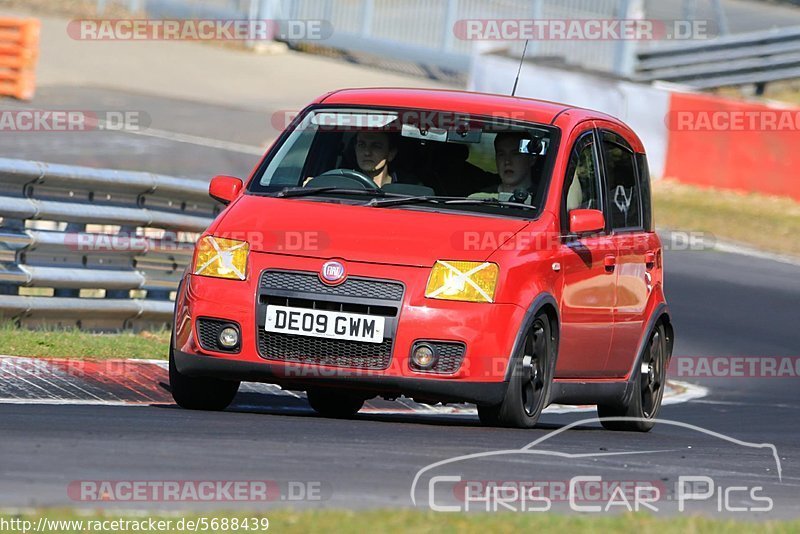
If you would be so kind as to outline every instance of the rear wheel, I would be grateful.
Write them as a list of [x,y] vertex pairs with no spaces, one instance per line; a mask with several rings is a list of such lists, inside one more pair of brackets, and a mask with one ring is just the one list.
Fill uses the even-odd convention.
[[531,428],[535,426],[542,411],[547,406],[555,365],[556,349],[556,339],[552,331],[549,319],[545,313],[538,314],[525,337],[521,353],[514,358],[512,375],[503,402],[495,406],[478,406],[478,412],[481,422],[486,425],[522,428]]
[[307,390],[307,398],[310,405],[317,413],[326,417],[337,418],[348,418],[353,416],[362,408],[365,401],[363,398],[355,396],[346,392],[341,392],[333,390],[315,389]]
[[169,376],[171,392],[174,400],[181,408],[196,410],[215,411],[221,411],[228,407],[238,392],[240,382],[208,378],[193,377],[180,373],[175,365],[174,352],[171,342],[169,360]]
[[[635,378],[633,394],[627,405],[598,405],[598,414],[605,429],[620,431],[633,431],[646,432],[652,429],[661,407],[666,380],[667,350],[665,331],[663,325],[659,324],[652,333]],[[635,418],[635,420],[614,421],[602,418],[622,417]]]

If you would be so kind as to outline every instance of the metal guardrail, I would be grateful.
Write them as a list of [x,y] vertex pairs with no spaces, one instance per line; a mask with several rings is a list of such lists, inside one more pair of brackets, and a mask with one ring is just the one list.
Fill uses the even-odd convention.
[[669,45],[640,53],[639,57],[636,80],[649,82],[658,80],[684,84],[699,89],[755,84],[760,95],[768,82],[800,78],[800,26],[788,28],[734,35],[708,41]]
[[220,211],[221,205],[208,196],[206,182],[148,173],[110,170],[0,158],[0,316],[28,324],[46,323],[94,328],[126,328],[169,323],[172,315],[172,295],[185,268],[191,259],[194,241]]

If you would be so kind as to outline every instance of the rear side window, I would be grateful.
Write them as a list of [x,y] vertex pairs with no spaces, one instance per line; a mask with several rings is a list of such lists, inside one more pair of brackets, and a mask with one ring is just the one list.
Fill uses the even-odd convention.
[[607,185],[607,202],[610,218],[611,228],[615,230],[628,229],[641,229],[643,225],[641,203],[641,191],[637,173],[637,166],[634,152],[623,138],[611,132],[603,131],[602,136],[602,153]]

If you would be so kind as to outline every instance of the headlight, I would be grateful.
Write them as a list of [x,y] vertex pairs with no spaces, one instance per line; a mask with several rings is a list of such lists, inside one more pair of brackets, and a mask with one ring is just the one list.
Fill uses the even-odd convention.
[[249,246],[246,242],[210,236],[206,236],[197,242],[195,253],[194,274],[198,275],[239,280],[245,280],[247,275],[247,266],[249,250]]
[[426,298],[476,302],[493,302],[499,270],[497,264],[485,262],[448,261],[439,261],[434,265],[430,275],[425,293]]

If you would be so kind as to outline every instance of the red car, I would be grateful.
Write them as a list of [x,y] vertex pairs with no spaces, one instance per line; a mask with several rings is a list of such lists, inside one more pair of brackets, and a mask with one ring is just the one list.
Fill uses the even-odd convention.
[[674,335],[663,290],[662,246],[653,228],[648,168],[642,142],[623,122],[601,113],[560,104],[513,97],[452,91],[401,89],[356,89],[331,92],[314,101],[285,129],[246,182],[219,175],[210,184],[210,195],[228,205],[198,241],[193,260],[177,291],[169,378],[174,398],[185,409],[222,410],[232,402],[241,381],[267,382],[307,393],[309,404],[323,416],[353,416],[368,398],[406,396],[425,403],[474,403],[484,424],[532,428],[548,403],[597,404],[600,417],[627,418],[602,422],[608,429],[649,431],[660,408]]

